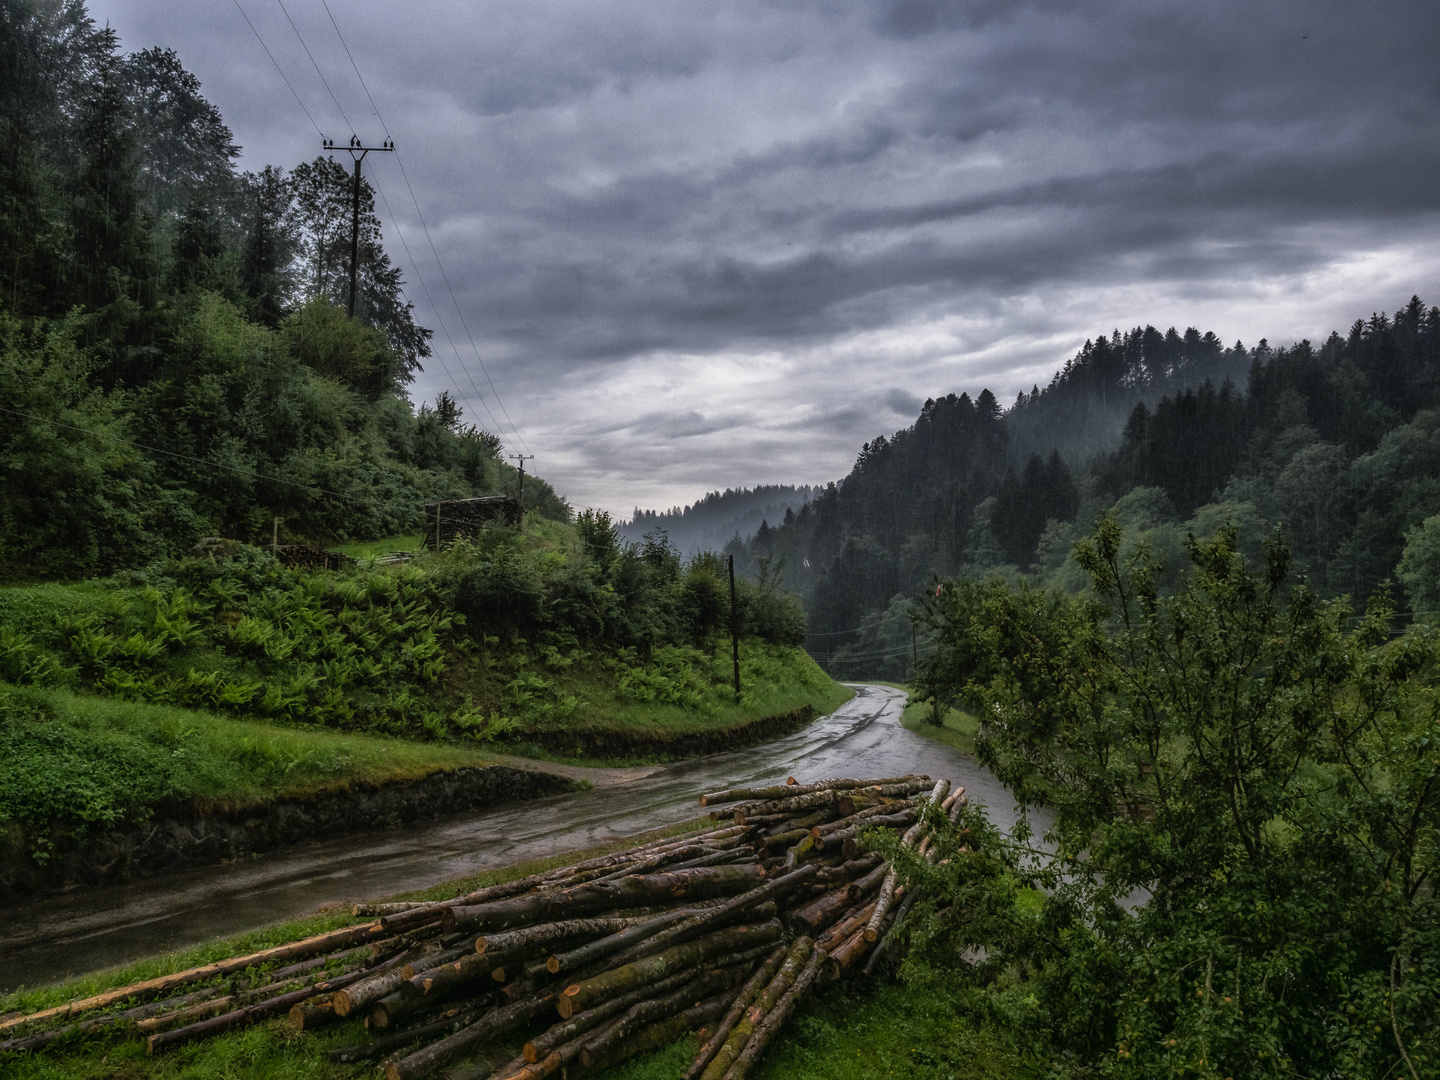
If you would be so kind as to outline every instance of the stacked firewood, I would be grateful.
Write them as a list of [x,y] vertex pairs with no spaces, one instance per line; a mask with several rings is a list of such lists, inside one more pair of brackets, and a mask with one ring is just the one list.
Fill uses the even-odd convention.
[[[355,912],[373,920],[257,953],[156,978],[41,1012],[0,1019],[0,1051],[37,1051],[62,1036],[130,1026],[145,1034],[150,1053],[280,1015],[299,1031],[360,1017],[369,1033],[365,1041],[330,1051],[333,1062],[380,1062],[389,1080],[419,1080],[449,1067],[449,1080],[526,1080],[587,1075],[695,1030],[705,1042],[684,1080],[742,1080],[819,980],[841,978],[869,953],[868,973],[891,946],[915,897],[889,862],[863,848],[862,837],[875,828],[902,831],[902,843],[933,859],[927,827],[945,813],[954,821],[964,801],[963,790],[919,775],[873,780],[847,779],[718,792],[701,797],[702,806],[739,804],[710,812],[712,826],[434,903],[358,905]],[[483,1055],[528,1034],[518,1058],[499,1062]]]

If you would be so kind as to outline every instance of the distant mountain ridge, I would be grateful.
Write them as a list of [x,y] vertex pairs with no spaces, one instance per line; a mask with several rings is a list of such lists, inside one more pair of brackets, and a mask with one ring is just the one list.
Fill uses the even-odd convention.
[[620,524],[617,531],[626,539],[636,543],[657,527],[665,531],[671,543],[685,555],[707,550],[720,551],[737,533],[744,542],[754,537],[763,522],[775,527],[785,521],[787,513],[792,517],[811,501],[819,489],[808,485],[759,485],[753,488],[736,488],[710,492],[692,504],[663,511],[636,509],[631,520]]

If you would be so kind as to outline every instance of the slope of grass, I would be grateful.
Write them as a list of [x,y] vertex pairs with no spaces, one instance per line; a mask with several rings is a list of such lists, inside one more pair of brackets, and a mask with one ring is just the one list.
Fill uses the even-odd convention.
[[8,819],[38,825],[57,819],[82,828],[136,819],[158,802],[195,800],[203,805],[243,806],[357,782],[380,783],[413,779],[438,771],[486,764],[486,758],[473,748],[421,743],[231,719],[208,712],[0,683],[0,739],[6,750],[0,757],[0,827]]
[[330,545],[330,549],[356,559],[372,559],[397,551],[417,552],[423,548],[424,538],[423,534],[417,532],[368,541],[359,541]]

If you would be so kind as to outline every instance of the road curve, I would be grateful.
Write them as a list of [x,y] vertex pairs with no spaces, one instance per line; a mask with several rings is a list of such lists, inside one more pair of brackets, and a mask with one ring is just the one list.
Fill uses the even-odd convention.
[[600,781],[593,790],[482,810],[402,829],[340,837],[242,861],[49,898],[8,911],[0,929],[0,992],[38,985],[304,915],[332,902],[378,898],[488,869],[584,847],[696,816],[702,792],[745,784],[782,782],[792,775],[803,781],[842,776],[887,776],[915,772],[948,777],[967,788],[972,801],[984,804],[1002,829],[1014,821],[1014,801],[992,775],[963,753],[905,730],[899,723],[905,692],[882,686],[858,685],[856,698],[795,734],[771,743],[678,763],[619,770],[582,770]]

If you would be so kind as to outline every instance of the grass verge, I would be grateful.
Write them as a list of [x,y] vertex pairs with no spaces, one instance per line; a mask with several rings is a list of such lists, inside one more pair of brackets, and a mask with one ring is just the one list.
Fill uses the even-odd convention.
[[362,782],[377,784],[415,779],[439,771],[487,764],[487,759],[475,749],[230,719],[203,711],[0,683],[0,738],[7,750],[0,758],[0,829],[7,819],[37,825],[59,820],[85,827],[113,825],[162,802],[195,801],[205,808],[237,808]]
[[933,705],[927,702],[915,701],[908,704],[903,711],[901,721],[903,727],[912,732],[945,744],[972,756],[976,753],[974,741],[979,725],[979,719],[968,712],[948,707],[943,713],[941,726],[933,723]]

